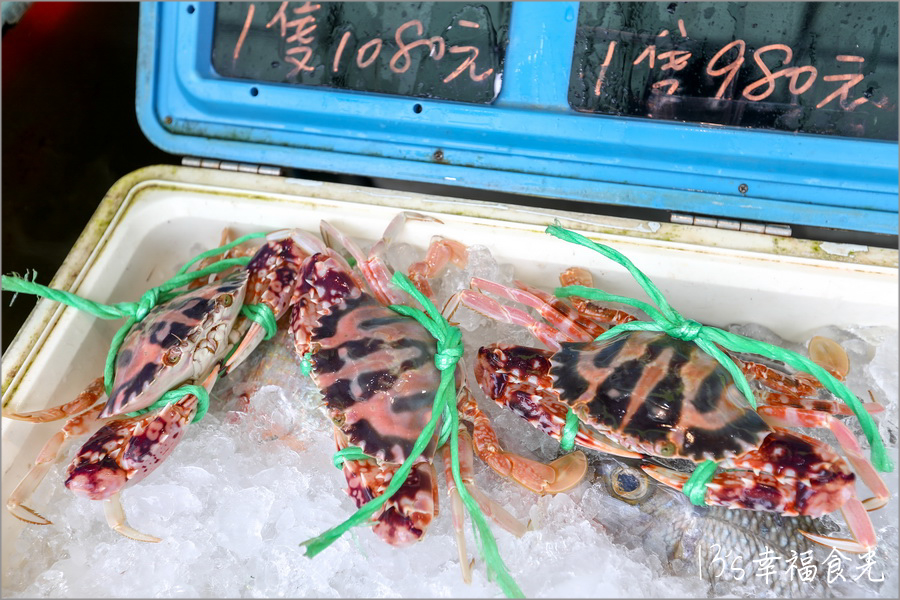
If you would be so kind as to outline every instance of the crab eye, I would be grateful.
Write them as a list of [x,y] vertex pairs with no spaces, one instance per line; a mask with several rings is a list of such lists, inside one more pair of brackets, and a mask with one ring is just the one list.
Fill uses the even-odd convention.
[[218,298],[218,302],[226,307],[232,306],[233,302],[233,296],[229,294],[223,294]]
[[179,346],[175,346],[166,351],[163,357],[163,363],[169,366],[173,366],[178,363],[181,358],[182,352]]
[[664,441],[659,444],[658,451],[660,455],[664,457],[668,457],[672,456],[675,452],[675,444],[670,441]]
[[632,503],[642,500],[649,493],[648,478],[644,473],[636,469],[625,467],[617,467],[613,472],[611,476],[611,492],[622,500]]

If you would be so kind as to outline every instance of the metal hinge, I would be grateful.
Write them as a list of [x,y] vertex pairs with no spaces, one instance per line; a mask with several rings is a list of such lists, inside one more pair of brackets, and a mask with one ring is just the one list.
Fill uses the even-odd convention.
[[672,213],[670,219],[672,223],[716,228],[729,230],[762,233],[777,236],[788,237],[792,237],[792,230],[790,226],[781,224],[770,224],[711,218],[711,217]]
[[249,173],[273,176],[282,176],[282,167],[244,163],[240,163],[193,157],[182,157],[182,166],[206,168],[227,171]]

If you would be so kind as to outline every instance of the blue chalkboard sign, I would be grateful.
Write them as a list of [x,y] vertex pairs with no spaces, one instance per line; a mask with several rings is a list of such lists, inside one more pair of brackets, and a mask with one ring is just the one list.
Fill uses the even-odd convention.
[[332,87],[342,89],[479,103],[491,103],[499,92],[508,37],[510,3],[498,2],[479,3],[335,2],[224,2],[216,4],[212,58],[213,67],[221,76],[268,82]]
[[896,2],[837,2],[589,2],[580,4],[569,91],[569,103],[577,111],[740,127],[894,141],[898,139],[897,87],[898,79],[898,15]]

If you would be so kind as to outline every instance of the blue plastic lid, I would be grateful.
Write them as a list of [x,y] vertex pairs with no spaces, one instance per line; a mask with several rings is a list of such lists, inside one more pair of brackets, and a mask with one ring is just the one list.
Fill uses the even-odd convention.
[[552,198],[657,209],[716,217],[897,235],[898,228],[898,144],[893,142],[711,126],[577,112],[570,107],[568,93],[579,6],[576,2],[513,2],[500,92],[491,104],[476,104],[220,77],[211,66],[215,2],[141,3],[139,61],[136,104],[139,123],[149,139],[163,150],[180,155],[451,185]]

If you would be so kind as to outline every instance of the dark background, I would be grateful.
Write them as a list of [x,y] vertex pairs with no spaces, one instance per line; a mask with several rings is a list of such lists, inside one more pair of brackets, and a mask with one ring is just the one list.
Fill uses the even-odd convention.
[[[23,274],[27,268],[38,271],[37,282],[48,284],[105,194],[121,176],[146,165],[177,162],[181,159],[155,148],[142,134],[135,115],[135,80],[139,3],[117,3],[35,2],[18,23],[3,28],[2,53],[2,272]],[[8,294],[2,296],[2,343],[4,351],[35,304],[34,298],[20,296],[10,308]]]

